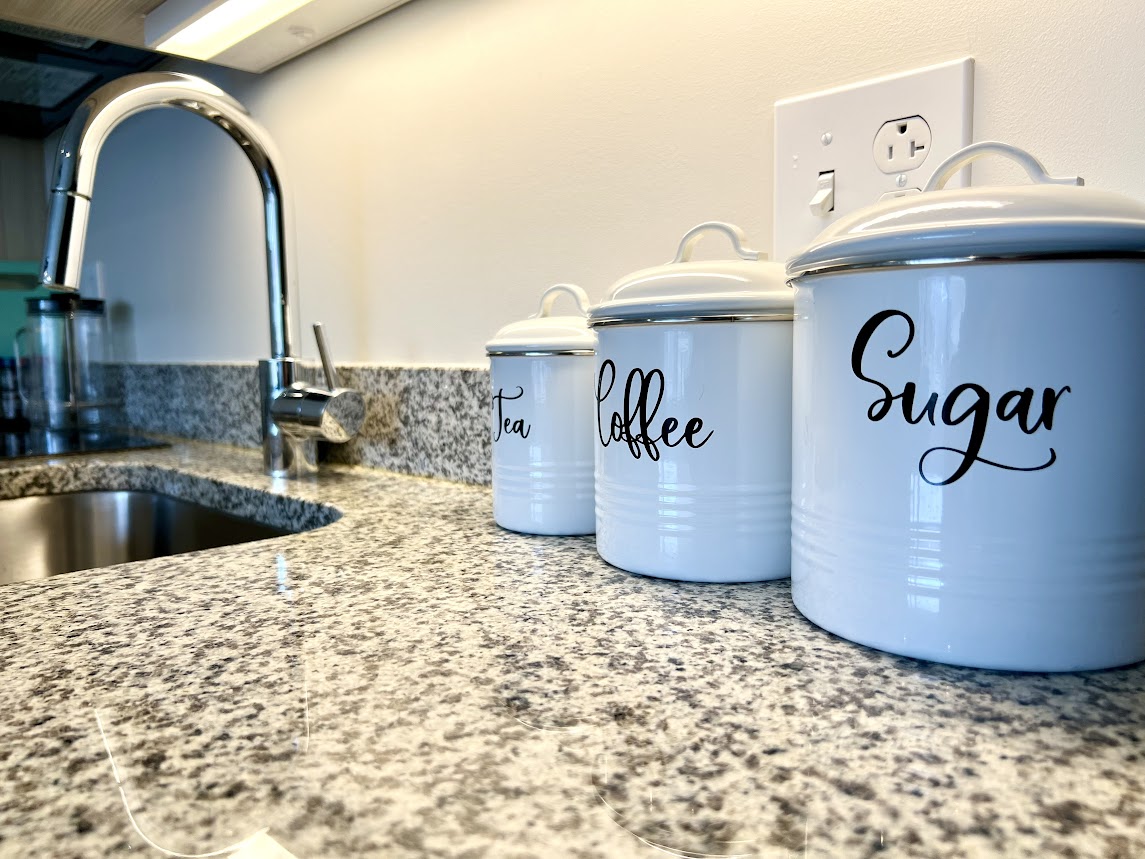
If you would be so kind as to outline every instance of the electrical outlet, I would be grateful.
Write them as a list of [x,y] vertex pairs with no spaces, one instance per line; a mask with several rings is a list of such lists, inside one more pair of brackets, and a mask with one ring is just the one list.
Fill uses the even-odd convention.
[[922,116],[913,116],[891,120],[882,124],[874,138],[873,155],[875,162],[884,173],[904,173],[920,167],[931,151],[932,137],[930,126]]
[[[962,59],[830,90],[775,102],[774,227],[772,258],[781,261],[800,251],[834,220],[882,198],[917,193],[938,163],[971,142],[973,59]],[[968,181],[964,169],[947,186],[960,188]]]

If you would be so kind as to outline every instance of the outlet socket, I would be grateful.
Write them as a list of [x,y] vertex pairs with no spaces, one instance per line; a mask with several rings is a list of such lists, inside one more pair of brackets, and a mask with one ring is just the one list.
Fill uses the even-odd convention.
[[881,171],[889,174],[906,173],[921,166],[929,154],[932,147],[932,133],[929,125],[923,117],[918,115],[888,121],[882,124],[875,136],[873,146],[873,154],[875,162]]
[[[971,142],[973,59],[963,59],[807,95],[784,99],[775,102],[774,227],[771,258],[784,261],[814,240],[821,231],[837,219],[887,196],[912,194],[923,187],[934,167]],[[833,182],[829,203],[823,194],[822,177],[829,173]],[[969,181],[964,169],[947,186],[962,187]],[[906,142],[885,143],[889,137]],[[907,131],[900,133],[899,126],[905,123]],[[916,145],[912,156],[910,146],[911,139]]]

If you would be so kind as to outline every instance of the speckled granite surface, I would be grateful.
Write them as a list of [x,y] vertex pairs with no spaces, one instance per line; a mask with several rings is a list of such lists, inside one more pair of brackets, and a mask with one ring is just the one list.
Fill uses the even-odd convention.
[[191,443],[167,449],[0,470],[0,494],[141,483],[258,516],[342,517],[302,535],[0,587],[0,769],[0,856],[161,856],[145,839],[177,853],[209,853],[261,831],[298,857],[624,857],[687,856],[1132,857],[1145,855],[1145,667],[1078,675],[1013,675],[925,664],[852,646],[806,623],[793,609],[786,584],[688,585],[631,576],[601,563],[589,538],[531,538],[493,526],[489,490],[338,465],[313,482],[287,485],[259,476],[256,451]]
[[[367,420],[360,436],[345,445],[328,445],[324,455],[329,461],[386,468],[408,474],[486,485],[491,481],[491,444],[488,431],[489,377],[487,370],[460,368],[430,368],[347,365],[338,367],[342,385],[363,391],[367,405]],[[260,445],[259,388],[255,364],[121,364],[113,369],[124,395],[126,424],[135,430],[252,447]],[[215,409],[202,407],[208,392]]]
[[367,402],[367,417],[361,435],[345,444],[326,447],[328,461],[379,467],[414,475],[438,477],[461,482],[489,485],[491,481],[491,443],[489,427],[490,377],[487,370],[456,368],[420,368],[350,365],[338,368],[342,385],[362,391]]
[[260,395],[256,364],[123,364],[116,367],[120,377],[127,423],[132,429],[193,439],[254,447],[261,444]]

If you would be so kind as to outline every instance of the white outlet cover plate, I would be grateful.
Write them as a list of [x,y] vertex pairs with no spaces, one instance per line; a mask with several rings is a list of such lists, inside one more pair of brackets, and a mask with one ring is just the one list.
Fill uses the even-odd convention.
[[[939,163],[972,141],[973,59],[969,57],[830,90],[780,100],[775,103],[774,241],[772,258],[783,262],[805,247],[828,225],[841,216],[875,202],[885,193],[923,187]],[[931,152],[918,167],[903,174],[883,174],[873,159],[873,140],[885,121],[918,115],[924,117],[932,130]],[[835,210],[822,217],[812,213],[809,204],[816,191],[820,172],[835,171]],[[962,187],[969,183],[968,170],[962,170],[946,187]]]

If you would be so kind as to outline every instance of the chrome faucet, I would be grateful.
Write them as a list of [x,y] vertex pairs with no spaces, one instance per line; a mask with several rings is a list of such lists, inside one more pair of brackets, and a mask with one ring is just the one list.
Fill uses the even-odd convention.
[[340,387],[319,325],[315,330],[328,388],[304,385],[301,369],[292,351],[286,257],[286,209],[276,150],[267,134],[239,102],[207,81],[187,75],[161,72],[128,75],[100,87],[81,104],[65,128],[58,147],[53,174],[41,284],[53,290],[77,292],[98,155],[110,132],[129,116],[156,107],[180,108],[203,117],[225,131],[240,147],[254,168],[263,195],[270,326],[270,359],[259,361],[264,462],[267,474],[294,478],[311,473],[316,469],[316,439],[345,443],[358,432],[366,414],[361,393]]

